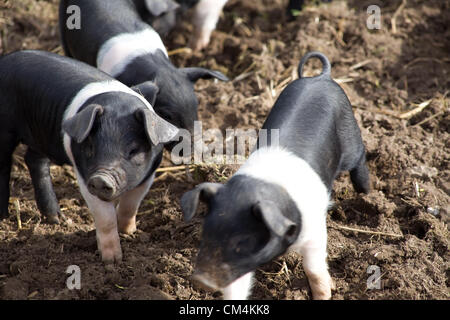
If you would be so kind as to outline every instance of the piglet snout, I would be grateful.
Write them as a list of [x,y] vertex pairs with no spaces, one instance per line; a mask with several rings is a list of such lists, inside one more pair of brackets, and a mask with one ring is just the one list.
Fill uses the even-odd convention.
[[91,177],[88,181],[88,189],[91,194],[95,195],[102,200],[107,201],[114,199],[117,191],[116,184],[114,180],[111,176],[101,173],[103,174],[96,174]]
[[192,274],[191,279],[196,287],[206,290],[211,291],[215,291],[219,290],[218,285],[205,273],[199,271],[195,271],[193,275]]

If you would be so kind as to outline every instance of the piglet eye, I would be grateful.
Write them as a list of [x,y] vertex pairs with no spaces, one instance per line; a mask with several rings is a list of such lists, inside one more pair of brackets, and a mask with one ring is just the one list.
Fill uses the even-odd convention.
[[255,247],[256,241],[253,237],[249,236],[239,236],[241,237],[236,237],[232,239],[231,244],[231,246],[236,254],[241,255],[243,255],[251,253]]
[[128,158],[132,158],[138,154],[139,152],[139,148],[137,147],[135,147],[131,149],[128,154]]
[[92,141],[89,140],[86,145],[84,149],[84,152],[87,158],[92,158],[94,153],[94,147]]

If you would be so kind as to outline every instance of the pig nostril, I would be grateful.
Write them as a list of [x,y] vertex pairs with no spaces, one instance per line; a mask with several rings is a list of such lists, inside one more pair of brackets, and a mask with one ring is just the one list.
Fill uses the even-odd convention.
[[96,189],[96,184],[94,182],[90,181],[89,181],[88,186],[88,188],[92,190],[96,190],[97,188]]
[[101,194],[104,196],[109,196],[113,194],[114,192],[114,188],[105,178],[101,177],[94,177],[90,179],[88,183],[88,187],[91,192],[95,194]]

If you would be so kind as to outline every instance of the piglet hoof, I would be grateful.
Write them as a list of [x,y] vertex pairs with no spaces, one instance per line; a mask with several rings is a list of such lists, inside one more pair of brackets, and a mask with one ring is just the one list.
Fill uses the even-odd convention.
[[110,263],[120,262],[122,259],[122,252],[120,244],[120,242],[118,234],[115,235],[111,238],[106,241],[99,241],[98,244],[99,250],[101,254],[102,261],[106,264],[112,264]]
[[2,220],[8,217],[9,215],[8,209],[4,210],[0,210],[0,220]]
[[315,290],[313,290],[313,299],[316,300],[330,300],[331,298],[331,291],[335,291],[336,287],[334,280],[330,277],[328,282],[329,286],[325,285],[320,285],[316,286]]
[[134,233],[136,230],[136,222],[135,215],[133,218],[129,219],[119,219],[118,222],[118,230],[120,233],[129,235]]
[[315,288],[311,288],[312,290],[313,300],[327,300],[331,299],[331,287],[323,286],[319,286]]
[[47,215],[45,221],[49,224],[60,224],[60,220],[57,214],[53,214],[51,215]]
[[117,248],[109,248],[101,250],[101,254],[102,260],[106,265],[116,263],[118,263],[122,261],[122,251],[119,244],[119,247]]
[[331,298],[331,292],[329,293],[323,293],[317,294],[313,294],[313,300],[330,300]]
[[330,286],[332,291],[336,290],[336,284],[334,280],[330,277]]
[[62,221],[63,223],[67,221],[67,217],[65,215],[58,211],[56,214],[48,214],[46,215],[46,219],[47,223],[52,224],[60,224]]
[[314,300],[329,300],[331,297],[331,290],[335,284],[329,275],[328,272],[319,274],[315,274],[307,273],[308,279],[311,289]]
[[191,48],[195,51],[200,51],[208,46],[210,39],[210,32],[202,31],[203,32],[199,32],[192,38],[191,39],[189,46]]

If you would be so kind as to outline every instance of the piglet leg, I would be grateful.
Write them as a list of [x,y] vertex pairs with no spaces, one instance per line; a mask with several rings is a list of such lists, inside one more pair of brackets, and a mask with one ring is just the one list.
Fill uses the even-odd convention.
[[102,260],[106,263],[118,262],[122,260],[122,252],[120,244],[120,240],[117,227],[117,217],[115,208],[113,203],[103,201],[93,195],[89,192],[85,183],[77,171],[76,169],[75,171],[77,175],[80,191],[93,215],[95,223],[98,248],[101,254]]
[[327,300],[331,298],[331,289],[335,287],[329,274],[326,259],[327,254],[326,251],[326,240],[325,243],[320,244],[314,243],[310,243],[303,248],[301,252],[303,256],[303,266],[309,282],[314,300]]
[[59,224],[59,216],[65,221],[65,216],[61,214],[57,198],[54,192],[50,174],[50,160],[46,157],[28,148],[24,159],[30,173],[34,189],[36,202],[39,210],[47,219],[49,223]]
[[369,172],[366,163],[365,154],[363,154],[356,167],[351,170],[350,171],[350,177],[353,185],[355,189],[358,193],[368,193],[370,190],[370,181]]
[[248,299],[252,286],[254,272],[250,272],[245,274],[239,278],[223,289],[223,300],[244,300]]
[[119,232],[127,234],[130,234],[136,231],[136,217],[137,211],[141,202],[147,193],[151,186],[154,180],[155,174],[152,175],[152,176],[139,186],[132,190],[125,192],[120,198],[119,204],[117,208],[118,228]]
[[201,50],[207,46],[209,42],[212,31],[214,30],[219,19],[220,14],[227,0],[200,0],[196,6],[193,20],[195,29],[195,33],[190,45],[193,49],[197,51]]
[[9,135],[5,132],[1,132],[0,135],[0,219],[8,217],[8,208],[10,192],[10,177],[12,161],[12,155],[17,144],[17,139],[13,136]]

